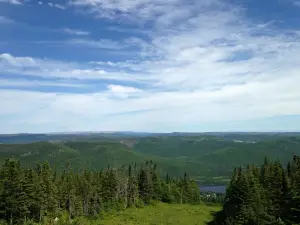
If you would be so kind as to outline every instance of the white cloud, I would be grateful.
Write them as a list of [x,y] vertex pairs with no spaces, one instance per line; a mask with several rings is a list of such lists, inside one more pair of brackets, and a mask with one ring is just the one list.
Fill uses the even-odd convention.
[[35,80],[17,79],[12,79],[14,80],[8,79],[4,79],[0,78],[0,88],[3,87],[7,88],[10,87],[32,87],[47,86],[52,87],[50,86],[57,87],[86,87],[87,85],[82,84],[63,81],[47,81]]
[[139,92],[142,90],[132,87],[123,86],[117,85],[108,85],[108,90],[109,88],[110,92],[115,93],[134,93]]
[[58,4],[54,4],[54,3],[49,2],[47,3],[49,7],[52,7],[64,10],[65,8],[66,10],[66,7],[62,5]]
[[14,21],[6,17],[2,16],[0,16],[0,24],[4,24],[11,23]]
[[63,9],[62,10],[66,9],[66,7],[62,5],[58,4],[54,4],[54,8],[55,7],[59,9]]
[[150,79],[140,75],[131,74],[124,72],[120,71],[116,71],[108,72],[100,68],[96,68],[71,62],[65,62],[47,59],[39,59],[28,57],[16,57],[7,53],[2,53],[4,54],[0,54],[0,69],[3,73],[23,75],[33,76],[40,77],[49,78],[53,77],[60,78],[69,78],[83,80],[87,79],[104,80],[132,81],[140,82],[144,82]]
[[90,32],[76,29],[64,28],[63,31],[67,33],[81,36],[85,36],[90,34]]
[[[67,44],[88,48],[112,50],[117,52],[134,47],[133,51],[137,51],[139,57],[104,62],[95,60],[87,64],[26,57],[18,57],[7,53],[0,55],[0,71],[7,74],[18,74],[42,77],[57,77],[83,80],[88,79],[105,80],[97,93],[90,94],[19,92],[21,91],[1,91],[0,105],[10,105],[0,113],[3,116],[15,113],[17,119],[13,121],[16,125],[11,125],[11,130],[21,129],[35,131],[42,128],[46,131],[79,130],[133,130],[170,131],[185,126],[200,126],[204,123],[238,120],[248,120],[268,117],[300,114],[300,72],[300,66],[298,62],[300,55],[300,34],[298,30],[280,30],[272,23],[254,24],[246,18],[243,9],[217,1],[188,1],[193,5],[183,4],[181,0],[161,1],[139,0],[135,1],[123,0],[110,1],[94,0],[76,0],[71,3],[77,7],[88,6],[93,13],[114,19],[118,15],[113,12],[120,12],[131,19],[145,21],[153,20],[151,24],[153,31],[148,33],[147,39],[132,37],[120,41],[84,39],[72,39]],[[29,110],[27,106],[31,104],[34,108]]]
[[41,5],[44,3],[40,1],[39,0],[38,4]]
[[119,55],[128,55],[142,57],[147,58],[155,56],[158,54],[157,49],[156,49],[149,43],[148,43],[140,38],[134,37],[129,37],[131,38],[126,38],[122,40],[114,39],[97,39],[99,40],[84,38],[76,38],[65,41],[61,41],[60,43],[63,44],[67,44],[76,47],[95,49],[102,49],[106,51],[111,54],[116,53],[117,57]]
[[6,3],[7,3],[15,5],[22,5],[23,3],[21,1],[17,0],[0,0],[0,4],[1,2]]
[[121,45],[123,44],[109,39],[91,40],[93,39],[73,39],[68,41],[65,43],[77,46],[79,46],[91,48],[97,48],[115,50],[119,50],[126,47],[125,45]]
[[[297,76],[293,83],[292,79],[284,78],[271,82],[255,82],[244,85],[235,85],[215,91],[177,92],[146,93],[142,92],[136,97],[136,90],[126,87],[109,87],[115,91],[89,94],[62,94],[19,91],[0,91],[1,103],[9,106],[0,111],[1,117],[11,114],[16,115],[16,119],[12,122],[20,125],[17,127],[3,125],[1,132],[8,132],[25,131],[29,132],[97,130],[120,130],[153,131],[168,131],[175,126],[177,128],[183,125],[192,125],[201,127],[201,123],[247,120],[264,117],[294,114],[300,114],[298,83],[300,80]],[[115,93],[125,93],[131,96],[132,91],[135,97],[131,98],[126,97],[115,99]]]
[[112,94],[114,96],[121,98],[126,98],[130,96],[132,97],[137,96],[142,92],[142,91],[143,90],[132,87],[118,85],[114,85],[110,84],[112,85],[108,85],[108,92]]
[[169,25],[177,21],[187,19],[192,11],[199,9],[204,10],[208,7],[217,6],[222,6],[224,5],[221,1],[217,0],[203,0],[199,1],[193,0],[187,2],[183,0],[170,0],[166,1],[160,0],[117,0],[113,1],[99,0],[70,0],[69,3],[71,5],[78,8],[84,7],[84,9],[88,9],[90,11],[84,10],[85,13],[89,12],[101,18],[106,18],[115,19],[119,20],[125,18],[129,21],[133,21],[136,23],[142,23],[146,20],[153,20],[168,24]]
[[294,5],[295,5],[299,7],[300,7],[300,1],[298,0],[296,1],[294,1]]
[[[74,0],[69,3],[75,6],[86,6],[91,7],[91,11],[96,13],[102,17],[115,17],[115,11],[118,10],[124,14],[136,14],[136,16],[144,16],[142,17],[152,16],[152,14],[158,13],[166,7],[162,6],[167,6],[175,2],[175,0],[167,1],[161,1],[153,0],[155,1],[145,0],[134,1],[122,0],[113,1],[95,0]],[[156,4],[159,3],[159,5]]]

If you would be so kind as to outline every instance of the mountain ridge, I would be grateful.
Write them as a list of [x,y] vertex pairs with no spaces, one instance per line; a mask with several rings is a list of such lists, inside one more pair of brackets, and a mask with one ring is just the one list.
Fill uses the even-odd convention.
[[[163,174],[167,173],[173,176],[178,176],[186,172],[200,182],[223,183],[227,181],[234,167],[249,164],[261,164],[261,159],[266,156],[272,160],[278,160],[285,165],[293,154],[300,154],[300,137],[277,137],[262,139],[254,143],[244,142],[237,142],[212,136],[184,136],[180,137],[176,136],[164,136],[162,137],[144,137],[103,139],[91,140],[37,142],[24,144],[0,144],[0,164],[5,158],[12,157],[19,159],[25,164],[30,165],[37,162],[48,161],[60,168],[69,163],[73,168],[80,169],[84,168],[93,169],[102,169],[108,166],[117,167],[134,163],[141,164],[147,161],[151,160],[157,164]],[[243,139],[252,139],[248,137],[246,137]]]

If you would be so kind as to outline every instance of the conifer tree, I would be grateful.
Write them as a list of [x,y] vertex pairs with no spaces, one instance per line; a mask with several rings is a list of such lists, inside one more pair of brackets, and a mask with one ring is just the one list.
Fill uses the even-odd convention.
[[263,165],[260,170],[256,167],[252,165],[247,166],[247,169],[242,171],[240,168],[235,169],[229,185],[226,192],[226,196],[224,201],[223,210],[216,214],[213,222],[217,225],[226,225],[230,224],[237,225],[265,225],[300,224],[300,203],[299,199],[300,183],[300,161],[299,157],[294,156],[292,163],[288,164],[286,171],[279,162],[269,162],[266,157]]
[[139,193],[140,198],[146,203],[149,204],[152,196],[152,182],[151,182],[149,174],[148,174],[146,169],[141,169],[138,179]]
[[160,176],[159,176],[157,171],[156,170],[156,165],[153,165],[152,171],[151,173],[151,177],[153,185],[153,199],[160,201],[161,199],[161,194],[162,196],[161,191],[162,193],[161,186],[161,181]]
[[290,221],[295,224],[300,224],[300,157],[294,156],[292,163],[292,171],[291,190],[291,199],[292,197],[290,204]]
[[138,198],[138,188],[136,175],[134,171],[133,170],[131,165],[129,165],[128,170],[128,178],[128,206],[132,206],[135,205]]
[[135,164],[129,166],[128,170],[123,166],[117,169],[112,168],[102,171],[92,171],[84,170],[83,172],[75,171],[67,164],[65,168],[59,173],[53,172],[49,163],[38,164],[35,168],[21,168],[19,161],[10,159],[1,166],[0,173],[0,213],[0,220],[4,219],[10,224],[23,224],[30,220],[40,224],[52,224],[55,217],[63,213],[67,216],[69,220],[82,216],[93,218],[103,211],[108,211],[113,209],[118,210],[131,206],[137,205],[142,202],[149,204],[151,200],[168,202],[169,203],[199,203],[199,190],[195,182],[186,174],[181,178],[174,180],[168,174],[165,180],[161,177],[156,169],[156,165],[151,161],[146,162],[139,170]]

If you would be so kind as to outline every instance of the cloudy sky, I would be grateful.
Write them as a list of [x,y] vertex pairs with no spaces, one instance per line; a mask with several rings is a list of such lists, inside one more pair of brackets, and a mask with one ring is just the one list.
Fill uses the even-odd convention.
[[191,131],[300,131],[300,0],[110,0],[70,0],[66,1],[0,0],[0,133],[35,132],[92,131],[147,131],[154,132]]

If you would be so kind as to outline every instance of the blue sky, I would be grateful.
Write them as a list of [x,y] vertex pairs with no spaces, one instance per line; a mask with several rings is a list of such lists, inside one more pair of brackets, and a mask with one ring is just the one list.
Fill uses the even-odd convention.
[[112,1],[96,0],[41,1],[31,0],[0,0],[0,133],[86,131],[148,131],[152,132],[193,131],[300,131],[300,0],[242,0],[116,0]]

